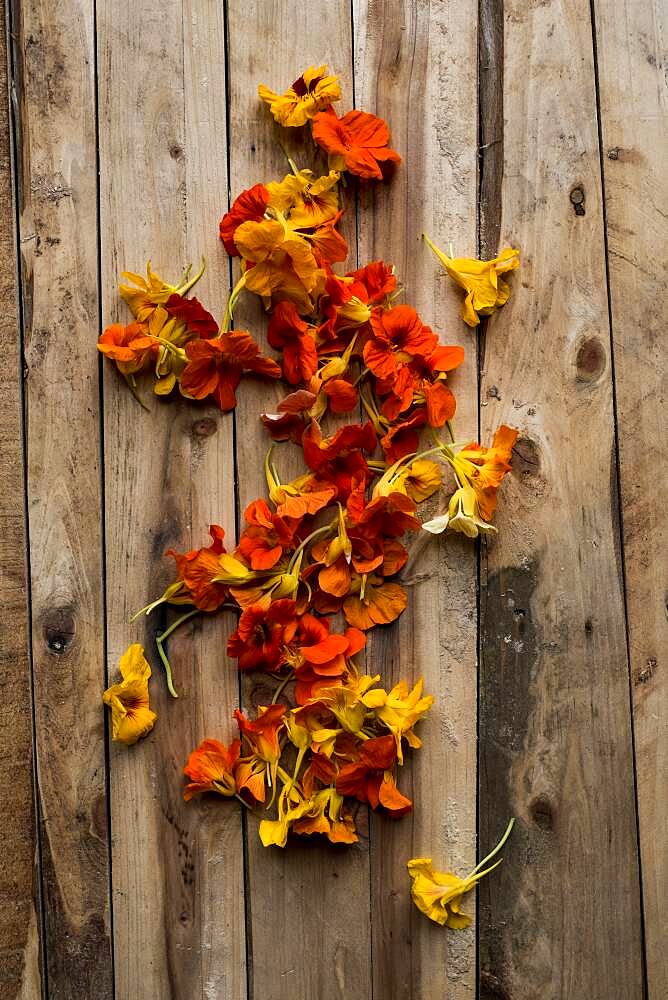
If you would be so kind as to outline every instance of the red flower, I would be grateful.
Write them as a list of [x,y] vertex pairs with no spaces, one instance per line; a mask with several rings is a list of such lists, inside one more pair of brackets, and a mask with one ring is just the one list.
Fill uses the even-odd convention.
[[408,362],[417,356],[426,359],[438,345],[437,337],[430,328],[423,324],[414,308],[404,305],[400,305],[388,310],[374,309],[371,318],[372,335],[364,346],[364,362],[378,378],[392,378],[396,376],[401,364]]
[[312,327],[302,320],[294,304],[288,301],[277,303],[269,322],[267,334],[269,344],[274,348],[283,351],[283,374],[287,381],[294,385],[308,381],[317,370],[318,358]]
[[381,804],[393,817],[398,817],[412,810],[412,803],[398,791],[393,777],[389,769],[395,764],[397,753],[396,742],[392,734],[368,740],[361,747],[358,761],[342,766],[336,780],[336,790],[342,795],[352,796],[360,801],[369,803],[374,810]]
[[237,628],[228,641],[227,652],[230,657],[238,659],[238,665],[241,670],[261,669],[268,672],[278,672],[286,661],[286,645],[292,641],[297,631],[297,620],[295,612],[295,601],[288,599],[281,599],[273,602],[268,609],[258,603],[251,605],[244,610],[239,620]]
[[205,309],[197,298],[187,299],[178,294],[172,294],[167,301],[165,307],[168,314],[180,320],[186,325],[188,333],[196,334],[197,338],[206,339],[214,337],[218,334],[218,325],[212,314]]
[[369,305],[375,306],[384,303],[388,295],[395,291],[397,284],[393,266],[381,261],[375,261],[346,275],[355,279],[356,284],[364,287],[366,291],[366,300]]
[[220,221],[219,230],[220,238],[223,242],[227,253],[231,256],[240,256],[239,252],[234,241],[234,235],[238,226],[247,221],[259,222],[263,219],[270,197],[269,192],[264,185],[259,183],[242,192],[235,200],[230,211],[226,213]]
[[316,394],[306,390],[302,389],[288,395],[278,406],[277,413],[264,413],[261,417],[262,421],[274,441],[286,441],[290,440],[297,444],[301,443],[306,424],[309,420],[308,412],[316,401]]
[[279,379],[281,372],[276,362],[264,356],[250,334],[244,331],[235,331],[211,340],[195,340],[188,343],[185,348],[188,362],[181,376],[181,388],[186,395],[196,399],[203,399],[212,395],[225,413],[236,406],[235,391],[244,372],[251,372]]
[[344,170],[366,179],[383,179],[383,174],[380,164],[388,162],[400,163],[402,157],[389,147],[390,135],[388,127],[384,120],[366,112],[352,110],[339,119],[332,108],[317,114],[313,120],[312,130],[314,139],[329,155],[331,168]]
[[372,423],[346,425],[329,438],[323,439],[319,425],[314,420],[303,436],[302,445],[306,464],[317,474],[318,479],[336,486],[339,496],[346,498],[353,487],[353,479],[369,481],[371,474],[363,452],[372,453],[376,446],[376,434]]

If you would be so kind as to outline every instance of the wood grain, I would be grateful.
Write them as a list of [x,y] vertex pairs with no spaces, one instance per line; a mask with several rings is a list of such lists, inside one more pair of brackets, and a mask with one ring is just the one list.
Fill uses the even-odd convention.
[[[238,1000],[246,995],[242,829],[237,808],[221,802],[184,804],[182,768],[190,750],[206,735],[228,740],[232,712],[237,703],[237,677],[220,653],[231,625],[222,615],[186,624],[170,641],[169,649],[180,700],[169,699],[152,639],[174,615],[172,611],[128,626],[128,617],[172,580],[173,564],[162,556],[170,544],[181,551],[207,543],[207,524],[216,521],[233,535],[235,518],[232,416],[181,400],[149,400],[150,414],[141,410],[110,368],[105,373],[105,428],[109,669],[115,677],[118,658],[130,641],[142,641],[155,667],[150,693],[160,720],[150,738],[134,748],[111,746],[111,765],[116,995],[131,1000],[207,997],[217,1000]],[[173,1],[164,4],[98,4],[100,87],[101,230],[105,323],[127,314],[115,288],[121,269],[142,270],[148,257],[166,280],[174,280],[188,262],[207,256],[210,268],[195,293],[220,320],[228,288],[228,266],[218,244],[217,221],[227,202],[224,26],[222,5]]]
[[[343,851],[318,842],[292,843],[284,851],[261,846],[255,820],[249,821],[247,847],[248,923],[252,945],[251,994],[257,1000],[293,1000],[296,996],[332,1000],[352,996],[365,1000],[371,997],[371,971],[368,849],[365,811],[361,809],[358,815],[359,844]],[[277,142],[284,142],[300,166],[311,166],[315,157],[311,141],[275,127],[268,111],[257,99],[257,86],[261,81],[279,90],[289,85],[305,67],[326,63],[341,76],[346,108],[352,105],[352,48],[349,4],[321,2],[302,7],[280,0],[267,3],[241,3],[234,0],[229,4],[229,59],[232,197],[253,183],[283,177],[289,168]],[[258,416],[280,398],[280,387],[249,381],[239,392],[237,456],[240,512],[254,498],[267,495],[261,462],[269,443]],[[265,344],[266,318],[254,302],[246,298],[236,317],[236,326],[249,329]],[[268,703],[272,687],[259,676],[249,678],[243,689],[244,706]],[[304,471],[299,452],[286,444],[277,451],[278,464],[287,479]],[[350,244],[354,233],[354,201],[346,231]]]
[[[502,421],[520,427],[512,479],[504,488],[498,516],[499,537],[483,551],[481,596],[480,837],[485,844],[494,842],[511,814],[519,819],[501,870],[480,888],[481,998],[638,998],[643,996],[641,925],[627,659],[617,499],[610,337],[607,303],[593,49],[589,5],[583,2],[504,3],[503,118],[504,162],[499,213],[501,245],[520,245],[523,259],[509,304],[489,321],[483,363],[481,421],[485,440]],[[492,220],[494,206],[485,206],[483,219]]]
[[663,335],[667,301],[667,198],[664,167],[668,156],[668,109],[665,77],[667,14],[664,4],[614,3],[598,0],[595,11],[608,250],[609,282],[614,352],[626,590],[635,732],[635,749],[649,998],[653,1000],[668,995],[668,959],[665,946],[668,930],[665,901],[668,897],[668,817],[665,804],[668,784],[668,685],[664,668],[668,639],[665,550],[668,539],[668,514],[656,496],[655,483],[668,481],[668,452],[654,444],[666,438],[665,407],[668,375]]
[[95,337],[98,316],[95,93],[93,3],[36,1],[20,4],[13,27],[19,83],[20,188],[19,231],[21,244],[25,361],[26,435],[36,739],[47,982],[50,997],[61,998],[94,994],[102,999],[112,995],[111,944],[108,898],[108,849],[103,716],[100,711],[100,693],[104,675],[104,606],[103,602],[98,382]]
[[3,306],[0,334],[4,349],[4,362],[0,370],[0,502],[0,604],[3,620],[0,649],[0,813],[3,817],[2,850],[0,854],[0,994],[9,1000],[39,996],[40,970],[38,932],[41,916],[39,907],[36,827],[34,814],[32,696],[28,640],[28,604],[24,515],[24,478],[22,436],[22,383],[19,301],[17,282],[15,212],[13,193],[11,128],[10,124],[6,9],[0,4],[0,215],[4,222],[0,235],[0,251],[5,264],[0,275],[0,295]]
[[[427,539],[426,534],[409,542],[410,559],[403,576],[410,597],[407,610],[396,625],[374,632],[369,644],[370,667],[381,670],[388,685],[403,677],[413,681],[424,675],[426,690],[434,694],[436,704],[419,730],[424,743],[400,776],[400,787],[415,801],[414,813],[397,823],[374,815],[371,826],[374,995],[385,998],[466,998],[475,994],[475,929],[452,934],[428,922],[411,903],[406,863],[411,856],[432,856],[435,864],[464,874],[475,866],[476,826],[476,565],[474,545],[459,538]],[[455,423],[459,440],[474,440],[477,435],[477,381],[476,340],[459,319],[460,299],[421,240],[423,230],[443,246],[452,241],[460,254],[476,254],[477,55],[477,4],[464,0],[445,3],[355,1],[355,71],[357,107],[386,117],[403,162],[389,185],[362,191],[359,221],[361,263],[381,257],[394,263],[405,288],[404,300],[417,308],[426,324],[432,325],[446,343],[461,343],[467,350],[464,366],[451,379],[459,403]],[[420,508],[425,519],[444,508],[445,494]],[[473,915],[476,901],[469,898],[466,909]]]

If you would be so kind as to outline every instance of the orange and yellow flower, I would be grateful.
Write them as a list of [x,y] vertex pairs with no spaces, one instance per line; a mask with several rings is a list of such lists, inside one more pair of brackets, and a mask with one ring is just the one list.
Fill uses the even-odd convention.
[[318,67],[312,66],[305,70],[283,94],[278,94],[262,83],[258,88],[259,97],[268,105],[275,120],[284,127],[297,127],[302,126],[319,112],[341,98],[341,92],[337,76],[328,75],[326,64]]

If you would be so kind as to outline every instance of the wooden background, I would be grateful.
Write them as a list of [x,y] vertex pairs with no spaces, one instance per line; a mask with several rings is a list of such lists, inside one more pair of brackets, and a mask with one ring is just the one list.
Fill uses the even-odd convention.
[[[0,113],[1,298],[0,519],[2,650],[0,658],[0,995],[3,999],[188,1000],[468,1000],[663,1000],[668,994],[666,931],[666,531],[665,310],[667,109],[666,60],[667,8],[662,0],[193,0],[16,0],[0,11],[9,44]],[[324,60],[342,76],[346,102],[387,117],[404,163],[390,186],[347,201],[352,258],[393,260],[424,320],[468,348],[457,382],[461,438],[487,436],[503,420],[522,431],[498,513],[499,537],[476,549],[456,538],[432,542],[408,563],[409,609],[396,626],[372,638],[371,661],[391,677],[423,674],[438,703],[423,729],[425,747],[402,780],[416,812],[396,825],[372,815],[357,846],[340,852],[315,844],[284,852],[264,849],[235,804],[182,802],[180,770],[187,753],[204,734],[230,738],[232,708],[262,699],[262,690],[243,684],[222,654],[231,620],[197,620],[175,636],[169,648],[183,698],[168,704],[160,678],[151,686],[160,720],[152,736],[131,751],[109,744],[100,696],[129,641],[151,645],[166,618],[127,624],[128,617],[171,578],[165,548],[203,545],[209,520],[233,533],[239,509],[263,490],[258,456],[266,446],[256,413],[273,389],[248,383],[234,416],[182,402],[141,411],[94,348],[100,326],[126,315],[115,290],[120,269],[141,270],[147,258],[168,278],[204,253],[210,266],[197,294],[220,318],[231,275],[216,229],[231,192],[285,173],[275,131],[255,94],[260,80],[282,89],[307,65]],[[455,934],[429,924],[410,904],[404,860],[425,852],[463,872],[498,838],[510,814],[519,820],[503,867],[481,887],[474,927]],[[420,242],[421,230],[462,254],[490,254],[510,242],[524,251],[510,303],[474,337],[458,320],[459,297]],[[245,303],[241,320],[262,332],[261,313]]]

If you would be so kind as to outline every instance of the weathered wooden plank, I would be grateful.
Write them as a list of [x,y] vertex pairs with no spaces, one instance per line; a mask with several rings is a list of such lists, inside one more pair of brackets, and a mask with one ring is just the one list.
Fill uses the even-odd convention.
[[664,4],[596,1],[595,8],[608,250],[609,284],[614,352],[626,592],[635,732],[636,767],[649,998],[659,998],[668,994],[668,958],[665,947],[668,931],[665,902],[668,897],[668,816],[666,812],[666,788],[668,784],[668,685],[662,665],[668,644],[665,555],[668,532],[668,513],[656,495],[656,483],[668,481],[668,456],[665,447],[655,445],[666,438],[665,404],[668,374],[663,339],[666,312],[667,202],[664,167],[668,157],[668,113],[665,90],[667,12]]
[[[640,906],[627,661],[618,520],[610,339],[606,292],[601,186],[590,9],[584,1],[539,4],[506,3],[495,37],[503,36],[503,107],[481,144],[503,137],[503,173],[500,204],[480,206],[484,226],[493,227],[496,208],[501,244],[521,245],[523,260],[509,304],[488,323],[483,363],[481,424],[484,440],[502,420],[521,428],[511,481],[506,485],[498,516],[499,537],[482,550],[480,749],[480,839],[493,842],[511,813],[519,818],[503,867],[480,889],[481,996],[634,998],[643,996]],[[483,229],[480,242],[492,251],[492,237]]]
[[94,342],[98,315],[94,42],[93,3],[34,1],[19,5],[13,27],[17,65],[21,169],[19,203],[24,327],[28,507],[32,592],[32,626],[38,791],[41,828],[43,897],[45,912],[45,950],[49,995],[55,998],[83,995],[112,996],[112,983],[108,896],[108,851],[103,722],[99,700],[104,674],[104,622],[102,564],[98,367]]
[[[408,609],[396,625],[373,633],[369,645],[370,664],[382,672],[387,683],[424,676],[426,690],[434,694],[436,704],[420,728],[423,745],[400,775],[400,786],[415,802],[414,813],[397,823],[373,816],[371,830],[374,995],[385,998],[472,997],[475,991],[475,929],[452,933],[428,922],[411,903],[405,861],[414,856],[432,856],[436,864],[463,873],[475,866],[476,810],[476,562],[474,546],[459,538],[422,538],[409,542],[410,558],[403,576],[409,595]],[[459,319],[459,298],[420,239],[423,231],[446,247],[451,240],[459,254],[475,254],[477,234],[476,195],[477,165],[477,3],[464,0],[435,3],[354,0],[356,106],[385,117],[391,126],[393,144],[404,160],[390,184],[362,192],[359,223],[361,263],[380,257],[395,264],[406,298],[447,343],[460,343],[468,350],[464,366],[451,379],[459,403],[455,424],[459,441],[477,437],[477,374],[476,339]],[[466,905],[471,914],[476,906],[472,898]]]
[[[225,662],[220,647],[232,624],[219,616],[182,627],[169,644],[180,699],[168,698],[152,639],[173,613],[127,625],[130,614],[163,589],[174,569],[162,554],[171,545],[180,550],[205,544],[209,522],[221,523],[233,536],[235,519],[232,418],[214,409],[178,400],[149,400],[150,414],[141,410],[110,369],[105,377],[105,399],[109,669],[114,674],[120,654],[130,641],[142,641],[155,667],[150,693],[160,720],[148,739],[133,749],[111,745],[111,764],[116,995],[138,999],[205,996],[222,1000],[244,998],[246,981],[241,824],[237,809],[219,802],[183,803],[181,770],[190,750],[206,735],[229,739],[232,712],[238,701],[236,673]],[[228,267],[217,238],[217,222],[227,203],[224,25],[222,4],[172,2],[98,5],[100,92],[102,266],[105,322],[128,315],[115,290],[119,272],[125,267],[140,271],[148,258],[163,277],[173,280],[187,263],[206,255],[210,268],[195,292],[220,320],[228,288]]]
[[[353,996],[366,1000],[371,994],[368,848],[365,812],[358,812],[360,843],[339,851],[322,843],[289,844],[285,850],[261,847],[255,819],[248,822],[247,860],[248,922],[252,944],[251,994],[264,1000],[292,1000],[296,997],[317,997],[324,1000]],[[275,126],[267,110],[258,100],[257,87],[261,81],[277,88],[289,85],[305,67],[324,63],[341,76],[347,107],[352,106],[352,48],[349,4],[321,2],[300,7],[282,0],[266,3],[232,1],[229,5],[229,66],[231,135],[231,188],[233,196],[254,183],[283,177],[289,168],[277,142],[283,142],[300,166],[311,166],[315,157],[312,142]],[[281,388],[249,381],[240,391],[237,419],[240,430],[237,453],[240,511],[254,498],[267,495],[261,461],[270,443],[258,418],[280,398]],[[249,329],[265,344],[266,318],[256,303],[246,299],[238,308],[235,326]],[[243,686],[244,705],[266,704],[273,688],[252,676]],[[286,478],[304,471],[299,451],[283,445],[276,457]],[[351,198],[347,235],[354,259],[354,202]]]
[[9,1000],[40,996],[39,931],[39,872],[35,867],[37,847],[33,789],[32,695],[28,646],[28,603],[23,499],[24,491],[22,428],[21,348],[19,330],[19,293],[17,285],[16,240],[12,183],[12,154],[8,65],[6,7],[0,4],[0,213],[3,223],[0,233],[0,251],[5,262],[0,279],[0,294],[3,305],[1,334],[5,357],[0,373],[0,604],[3,620],[0,654],[0,813],[3,817],[2,851],[0,855],[0,993]]

